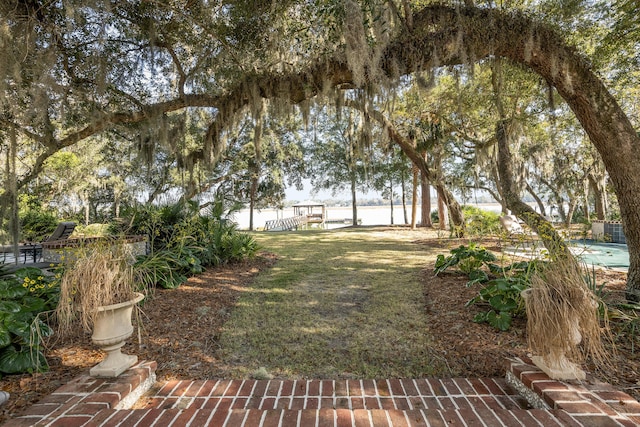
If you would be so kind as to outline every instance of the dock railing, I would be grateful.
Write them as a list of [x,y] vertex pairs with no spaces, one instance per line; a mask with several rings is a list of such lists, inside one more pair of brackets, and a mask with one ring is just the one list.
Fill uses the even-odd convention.
[[307,216],[305,215],[298,216],[273,220],[266,221],[264,231],[288,231],[296,229],[302,225],[307,225]]

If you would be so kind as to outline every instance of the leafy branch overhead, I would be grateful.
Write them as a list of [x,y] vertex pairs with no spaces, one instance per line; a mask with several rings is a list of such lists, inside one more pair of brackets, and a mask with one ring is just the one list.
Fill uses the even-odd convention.
[[[53,5],[13,0],[1,4],[0,13],[6,25],[0,33],[0,113],[2,153],[7,153],[5,186],[0,194],[0,218],[44,171],[48,160],[58,152],[75,148],[84,140],[115,139],[130,149],[122,159],[130,161],[135,147],[162,165],[145,169],[155,186],[147,192],[152,202],[173,178],[185,196],[210,189],[227,170],[217,164],[229,155],[227,148],[238,140],[238,128],[249,122],[257,160],[261,154],[261,125],[267,117],[281,119],[300,114],[308,124],[312,101],[322,105],[340,103],[337,92],[348,91],[391,104],[413,79],[429,91],[440,73],[456,75],[458,87],[473,76],[476,64],[492,70],[493,106],[506,133],[517,127],[505,126],[549,108],[546,133],[559,146],[559,111],[574,113],[576,124],[564,127],[565,133],[578,134],[592,144],[609,176],[589,170],[575,179],[560,152],[554,159],[557,175],[586,182],[601,194],[612,188],[619,203],[630,253],[629,298],[640,299],[640,210],[634,200],[640,189],[640,137],[625,110],[634,111],[634,91],[614,89],[618,100],[605,85],[624,81],[619,72],[586,57],[615,56],[602,47],[607,34],[622,35],[637,33],[638,19],[624,15],[634,2],[596,2],[598,14],[585,11],[583,1],[555,6],[545,2],[508,2],[498,8],[465,2],[432,3],[367,0],[252,2],[243,0],[174,2],[102,1],[61,0]],[[465,161],[476,157],[480,171],[490,138],[478,137],[472,126],[483,114],[463,114],[461,108],[450,123]],[[507,93],[506,71],[514,64],[535,74],[549,101],[544,107],[521,101],[521,92]],[[517,209],[510,209],[521,218],[528,212],[516,201],[522,180],[509,176],[515,185],[483,186]],[[637,63],[637,51],[627,37],[622,37],[628,51],[616,50]],[[549,189],[557,199],[568,192],[566,186]],[[451,208],[454,231],[465,225]],[[546,150],[539,148],[525,154],[532,159]],[[574,212],[577,198],[573,194],[569,212]],[[165,165],[172,167],[177,177],[169,177]],[[531,221],[535,230],[540,223],[542,216]],[[501,140],[517,145],[519,138]],[[519,178],[525,176],[514,168],[510,170]],[[611,83],[600,76],[615,76]],[[444,167],[457,168],[455,160]],[[448,193],[438,190],[440,198]]]

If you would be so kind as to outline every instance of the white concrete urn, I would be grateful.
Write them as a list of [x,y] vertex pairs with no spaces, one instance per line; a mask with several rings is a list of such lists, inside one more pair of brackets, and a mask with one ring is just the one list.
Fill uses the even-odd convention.
[[[538,356],[531,356],[532,362],[552,379],[561,380],[583,380],[587,377],[585,371],[577,364],[567,359],[564,349],[558,349],[546,355]],[[582,338],[577,319],[570,325],[570,337],[567,337],[569,345],[577,346],[581,342]],[[526,305],[534,289],[527,289],[520,293]]]
[[90,375],[98,377],[116,377],[136,363],[138,359],[136,355],[129,355],[121,353],[121,348],[133,333],[132,316],[133,307],[144,298],[144,294],[136,293],[134,299],[120,303],[107,306],[99,307],[98,311],[93,327],[92,341],[104,351],[108,354],[102,362],[90,369]]

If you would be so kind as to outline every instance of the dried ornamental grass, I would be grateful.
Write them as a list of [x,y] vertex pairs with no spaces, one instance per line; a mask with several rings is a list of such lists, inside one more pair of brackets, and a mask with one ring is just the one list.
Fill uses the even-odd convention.
[[603,342],[612,342],[605,314],[605,323],[601,326],[597,298],[587,286],[579,264],[572,258],[561,258],[549,264],[539,275],[532,276],[532,286],[526,299],[528,344],[533,351],[551,360],[557,360],[565,356],[580,365],[589,357],[598,367],[608,363],[610,358]]
[[136,291],[133,267],[131,263],[132,256],[124,244],[100,244],[81,247],[76,254],[76,259],[65,266],[65,271],[61,278],[60,289],[60,299],[56,312],[61,332],[68,332],[75,322],[79,322],[86,331],[90,331],[99,307],[105,306],[126,301],[133,299]]

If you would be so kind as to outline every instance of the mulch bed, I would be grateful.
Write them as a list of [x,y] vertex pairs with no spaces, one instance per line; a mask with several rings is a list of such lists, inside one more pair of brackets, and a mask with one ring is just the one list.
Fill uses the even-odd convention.
[[[207,271],[174,290],[158,290],[142,307],[142,345],[132,339],[123,352],[137,354],[140,360],[154,360],[158,362],[157,376],[159,381],[174,379],[202,379],[224,377],[231,369],[216,357],[219,337],[223,325],[243,291],[260,271],[270,268],[276,260],[274,255],[262,254],[256,259]],[[465,288],[466,278],[462,275],[446,272],[437,277],[433,276],[433,265],[426,265],[423,276],[425,304],[430,326],[428,332],[433,338],[432,353],[445,361],[451,377],[504,377],[506,358],[527,355],[525,321],[517,318],[509,332],[499,332],[487,325],[474,323],[471,319],[480,311],[480,307],[465,307],[466,302],[477,294],[478,288]],[[99,362],[103,356],[91,343],[89,333],[79,332],[72,336],[52,342],[47,353],[51,370],[42,374],[6,376],[0,380],[0,389],[11,392],[11,400],[0,409],[0,424]],[[637,379],[640,368],[640,360],[627,335],[617,341],[618,352],[610,368],[603,373],[606,380],[639,399]],[[599,271],[598,282],[606,281],[609,289],[624,291],[625,273]],[[456,242],[433,239],[416,243],[444,249],[459,246]],[[495,242],[488,240],[485,246],[494,250],[500,249]]]

